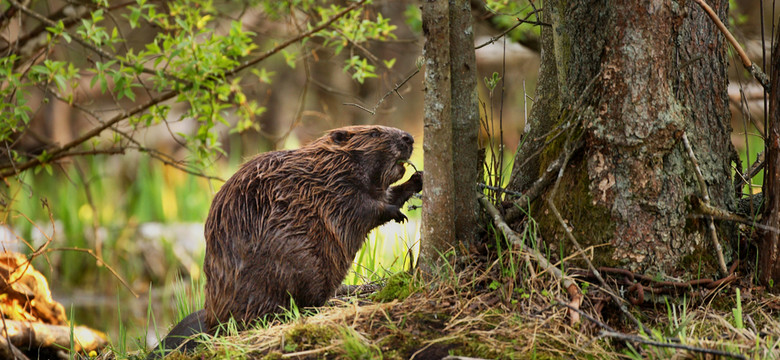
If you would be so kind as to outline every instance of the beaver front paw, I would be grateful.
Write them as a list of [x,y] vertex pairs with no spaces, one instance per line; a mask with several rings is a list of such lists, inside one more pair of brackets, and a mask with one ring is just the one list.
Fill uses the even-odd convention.
[[409,184],[414,193],[417,193],[421,191],[423,186],[423,171],[417,171],[412,175],[406,183]]
[[400,207],[393,205],[387,205],[384,210],[383,223],[392,220],[396,222],[401,223],[405,222],[408,218],[401,212]]

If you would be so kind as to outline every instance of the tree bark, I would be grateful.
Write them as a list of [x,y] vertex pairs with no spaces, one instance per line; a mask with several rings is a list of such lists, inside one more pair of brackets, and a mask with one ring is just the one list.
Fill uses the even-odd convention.
[[477,238],[479,206],[476,196],[475,187],[479,174],[478,146],[479,118],[476,84],[476,61],[470,2],[466,0],[423,1],[423,31],[426,41],[424,48],[425,78],[424,141],[423,145],[425,169],[423,192],[422,231],[422,254],[424,258],[436,260],[440,253],[452,248],[467,248]]
[[454,180],[452,174],[453,166],[451,105],[450,48],[449,5],[447,1],[424,1],[422,7],[423,34],[426,40],[423,51],[425,71],[424,140],[423,144],[425,171],[423,179],[423,199],[421,233],[421,258],[438,260],[438,251],[443,251],[455,243]]
[[780,177],[780,32],[777,32],[771,59],[771,89],[769,103],[769,113],[766,146],[765,152],[766,156],[766,163],[763,192],[765,197],[765,204],[763,216],[763,224],[776,231],[765,231],[762,238],[759,242],[758,272],[761,283],[768,286],[780,283],[780,235],[777,231],[780,227]]
[[449,9],[450,18],[451,102],[451,113],[453,125],[453,159],[457,159],[457,166],[453,168],[454,186],[455,235],[458,241],[468,247],[478,236],[478,225],[479,205],[477,199],[474,195],[480,172],[478,154],[479,114],[477,88],[476,57],[474,46],[474,33],[472,25],[471,5],[469,0],[450,0]]
[[[736,154],[731,145],[726,72],[727,67],[726,46],[722,36],[696,4],[670,1],[642,2],[623,0],[553,1],[545,5],[545,18],[553,25],[543,33],[542,65],[536,107],[532,112],[530,139],[517,152],[509,190],[524,191],[529,187],[534,176],[542,173],[561,152],[568,136],[582,136],[585,146],[569,162],[556,194],[546,193],[542,197],[554,196],[553,200],[582,243],[590,245],[608,243],[613,246],[599,248],[595,260],[602,265],[621,266],[640,271],[678,274],[694,266],[713,271],[718,268],[704,221],[692,216],[690,197],[702,197],[696,183],[692,165],[680,140],[683,132],[687,133],[704,175],[713,205],[733,210],[735,201],[731,186],[730,162]],[[562,230],[541,201],[531,207],[547,241],[553,248],[563,243]],[[725,19],[728,1],[720,0],[713,7]],[[578,124],[571,131],[565,129],[572,124]],[[538,154],[538,159],[525,161]],[[546,44],[552,36],[552,45]]]

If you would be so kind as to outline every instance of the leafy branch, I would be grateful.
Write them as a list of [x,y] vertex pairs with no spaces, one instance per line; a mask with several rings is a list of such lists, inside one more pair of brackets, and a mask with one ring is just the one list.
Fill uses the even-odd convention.
[[[206,122],[205,131],[198,131],[205,136],[209,136],[208,131],[216,121],[224,121],[216,112],[223,107],[216,102],[227,100],[232,93],[237,102],[246,101],[242,92],[231,84],[220,85],[220,82],[237,75],[242,71],[255,65],[290,46],[313,36],[331,26],[337,21],[366,4],[367,0],[356,2],[345,8],[341,9],[308,30],[286,40],[254,58],[238,63],[222,71],[214,70],[207,72],[199,71],[196,63],[193,72],[174,75],[159,69],[149,69],[140,65],[141,57],[130,54],[123,58],[110,55],[99,47],[100,40],[92,44],[82,36],[87,32],[68,33],[64,30],[61,23],[54,23],[43,16],[27,8],[15,0],[11,0],[11,5],[26,14],[50,26],[48,30],[68,40],[70,38],[109,61],[96,63],[96,78],[100,79],[102,92],[107,91],[106,76],[112,76],[119,99],[124,96],[134,100],[132,85],[126,79],[138,72],[150,75],[157,84],[156,88],[160,92],[145,102],[129,109],[121,111],[107,120],[98,120],[100,124],[62,146],[47,149],[44,156],[32,157],[22,162],[9,152],[9,162],[0,165],[0,176],[4,179],[40,165],[84,152],[73,152],[72,149],[98,136],[106,129],[112,129],[123,120],[137,116],[150,109],[178,96],[180,100],[188,101],[191,107],[189,114]],[[51,67],[36,67],[42,81],[48,85],[53,79],[62,92],[67,88],[67,83],[78,76],[72,69],[67,75],[63,74],[63,63],[50,61]],[[236,29],[234,24],[235,35],[240,43],[249,41],[241,31]],[[239,49],[234,56],[244,55],[250,48],[239,45]],[[10,84],[22,89],[21,77],[9,78],[18,82]],[[157,52],[164,53],[166,49],[160,48],[156,42],[150,46]],[[150,117],[162,118],[161,115],[147,115],[147,124],[151,121]],[[113,64],[119,64],[120,70],[108,70]],[[161,57],[155,60],[155,67],[161,63]],[[207,68],[214,69],[230,62]],[[155,15],[150,12],[149,19],[155,19]],[[263,110],[250,106],[246,107],[258,111]],[[199,143],[209,143],[206,138]],[[160,91],[169,86],[170,90]],[[10,94],[6,97],[11,97],[16,94]]]

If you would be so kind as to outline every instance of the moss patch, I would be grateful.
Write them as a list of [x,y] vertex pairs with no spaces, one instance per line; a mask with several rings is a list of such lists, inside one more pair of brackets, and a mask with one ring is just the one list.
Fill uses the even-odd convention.
[[419,287],[415,285],[414,276],[406,272],[401,272],[394,274],[388,278],[386,284],[379,292],[375,293],[372,297],[373,301],[386,302],[394,300],[404,300],[419,289]]

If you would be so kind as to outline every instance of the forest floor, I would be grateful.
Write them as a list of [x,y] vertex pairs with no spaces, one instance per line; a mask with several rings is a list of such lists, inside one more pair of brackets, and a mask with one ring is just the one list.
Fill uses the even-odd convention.
[[[334,299],[328,307],[313,309],[293,309],[276,320],[239,333],[227,331],[227,336],[205,337],[195,354],[171,354],[167,359],[322,359],[441,359],[449,356],[488,359],[640,359],[721,358],[780,359],[780,298],[766,293],[763,289],[747,286],[751,281],[743,279],[711,289],[692,288],[666,296],[647,296],[643,304],[634,306],[626,301],[621,305],[643,325],[647,332],[642,332],[598,284],[577,280],[584,297],[577,310],[571,309],[569,295],[556,280],[533,266],[521,252],[508,257],[506,253],[495,261],[463,259],[446,262],[424,275],[420,272],[394,274],[379,291]],[[625,289],[617,288],[617,296],[625,295]]]

